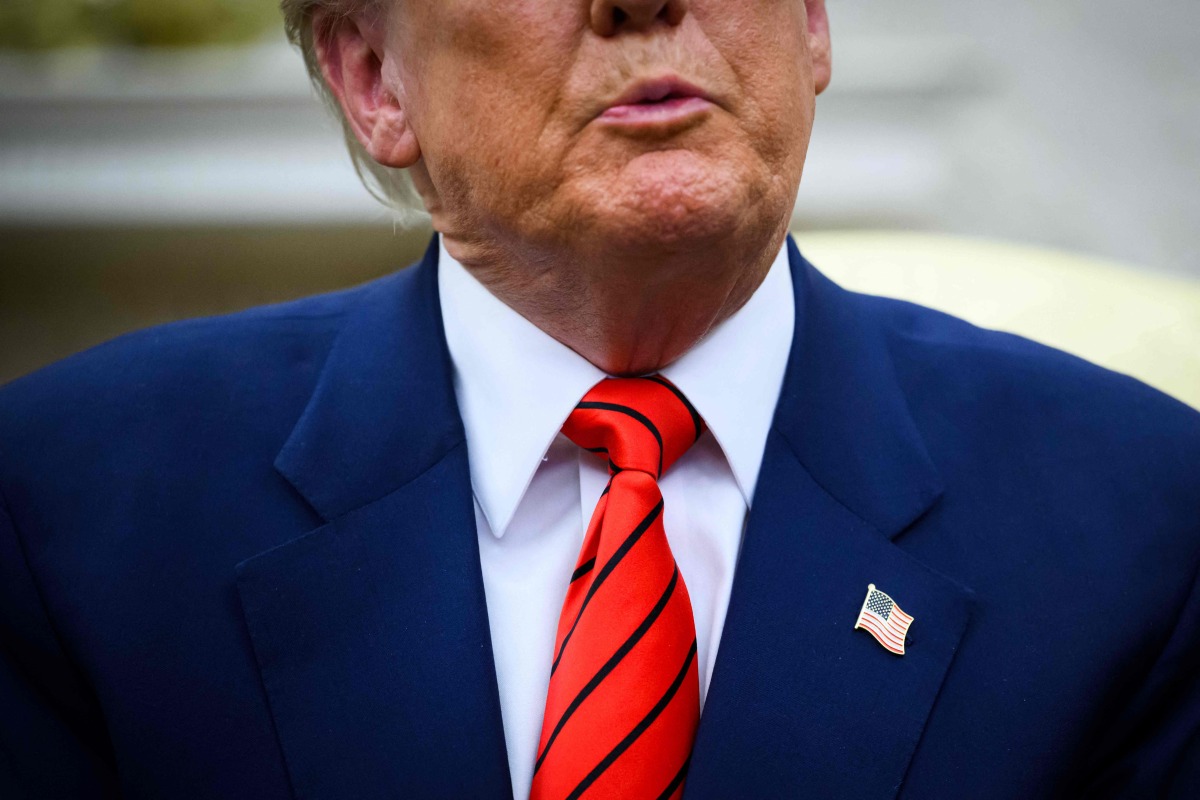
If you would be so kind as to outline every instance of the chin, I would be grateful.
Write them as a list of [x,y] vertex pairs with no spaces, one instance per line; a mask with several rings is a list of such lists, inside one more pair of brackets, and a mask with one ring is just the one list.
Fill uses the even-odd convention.
[[763,190],[732,163],[705,158],[686,150],[672,150],[644,154],[631,161],[610,183],[592,217],[600,234],[609,246],[634,248],[663,247],[674,249],[708,248],[736,238],[758,216],[770,210],[761,202]]

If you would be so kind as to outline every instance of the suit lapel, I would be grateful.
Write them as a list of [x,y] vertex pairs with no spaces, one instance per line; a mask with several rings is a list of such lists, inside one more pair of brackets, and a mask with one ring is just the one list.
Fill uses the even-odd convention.
[[436,245],[419,266],[369,287],[344,324],[309,405],[275,465],[327,523],[305,535],[237,565],[238,590],[255,654],[294,788],[298,797],[510,797],[511,793],[478,550],[466,451],[441,326],[436,279]]
[[[938,499],[941,484],[903,400],[877,320],[862,305],[814,271],[790,243],[798,326],[740,557],[720,648],[695,747],[687,787],[688,798],[743,796],[772,797],[812,796],[890,798],[896,795],[970,616],[971,591],[923,566],[892,541]],[[905,656],[891,655],[863,631],[853,629],[869,583],[874,583],[914,617]]]

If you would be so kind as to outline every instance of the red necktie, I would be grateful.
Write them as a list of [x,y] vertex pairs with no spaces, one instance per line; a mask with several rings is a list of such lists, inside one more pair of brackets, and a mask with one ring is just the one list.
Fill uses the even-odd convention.
[[586,394],[563,426],[563,433],[580,446],[607,459],[611,476],[591,519],[560,617],[548,694],[530,800],[558,800],[580,798],[675,798],[681,796],[699,717],[699,690],[695,626],[689,595],[671,552],[663,529],[663,499],[656,480],[701,436],[705,424],[681,393],[664,378],[604,379]]

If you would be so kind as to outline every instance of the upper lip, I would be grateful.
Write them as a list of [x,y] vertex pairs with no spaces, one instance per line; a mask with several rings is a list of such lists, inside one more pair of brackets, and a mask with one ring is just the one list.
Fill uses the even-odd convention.
[[671,75],[658,78],[639,80],[605,106],[605,110],[618,106],[660,101],[670,98],[698,97],[712,102],[712,98],[702,89],[676,76]]

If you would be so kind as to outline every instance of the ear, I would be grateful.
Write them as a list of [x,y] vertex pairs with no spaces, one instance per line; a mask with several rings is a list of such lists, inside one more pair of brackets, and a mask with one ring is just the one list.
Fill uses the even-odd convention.
[[312,20],[315,52],[325,81],[340,105],[353,133],[371,157],[384,166],[407,169],[420,159],[420,148],[405,109],[402,87],[395,81],[390,85],[383,65],[387,62],[386,41],[387,16],[380,11],[346,15],[320,9],[314,12]]
[[808,46],[815,91],[819,96],[828,86],[831,79],[831,43],[828,19],[824,0],[805,0],[808,30]]

